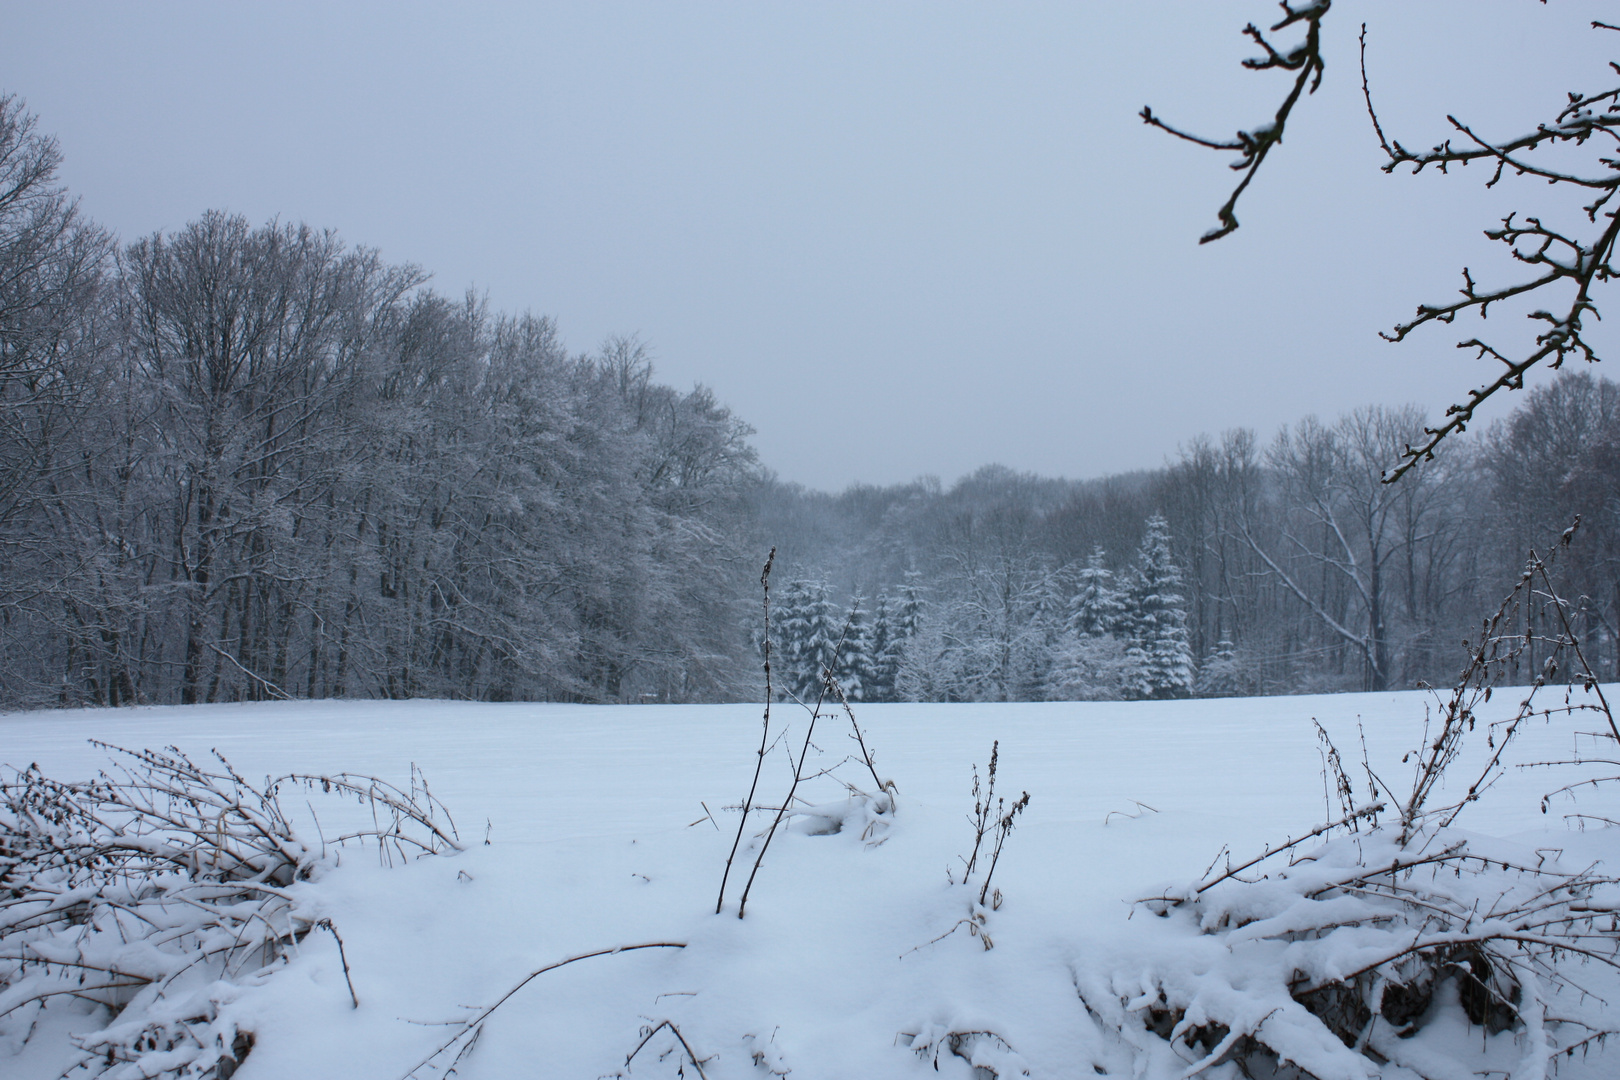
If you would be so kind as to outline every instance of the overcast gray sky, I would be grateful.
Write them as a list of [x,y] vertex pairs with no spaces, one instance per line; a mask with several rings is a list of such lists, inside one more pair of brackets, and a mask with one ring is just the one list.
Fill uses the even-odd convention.
[[[1455,289],[1464,263],[1489,283],[1512,271],[1479,231],[1514,206],[1534,212],[1569,201],[1539,184],[1483,191],[1484,171],[1385,177],[1361,100],[1355,30],[1368,23],[1372,82],[1389,134],[1417,147],[1445,138],[1448,111],[1505,136],[1551,113],[1567,91],[1604,86],[1612,38],[1584,28],[1616,6],[1596,0],[1339,0],[1329,17],[1328,75],[1239,207],[1240,232],[1199,248],[1232,179],[1224,156],[1179,143],[1140,124],[1140,107],[1216,136],[1259,123],[1284,93],[1285,77],[1243,72],[1243,23],[1273,20],[1274,3],[1173,0],[1144,3],[441,3],[105,4],[0,0],[0,89],[22,95],[66,154],[64,176],[87,213],[128,238],[181,226],[210,207],[319,226],[429,270],[441,291],[481,290],[496,307],[554,315],[572,349],[587,350],[611,333],[640,333],[666,382],[706,384],[755,427],[763,461],[784,478],[823,488],[962,474],[988,462],[1073,478],[1159,465],[1196,432],[1277,425],[1366,403],[1417,402],[1437,411],[1492,373],[1453,347],[1478,327],[1442,327],[1397,347],[1375,333]],[[1520,331],[1494,315],[1487,330]]]

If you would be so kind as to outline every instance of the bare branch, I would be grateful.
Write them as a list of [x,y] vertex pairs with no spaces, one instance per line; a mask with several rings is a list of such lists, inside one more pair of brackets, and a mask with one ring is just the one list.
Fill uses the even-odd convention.
[[1235,206],[1273,147],[1280,143],[1293,108],[1308,88],[1312,94],[1319,87],[1325,66],[1320,49],[1320,26],[1331,5],[1331,0],[1305,0],[1296,8],[1284,0],[1279,1],[1284,17],[1269,29],[1273,33],[1302,22],[1306,24],[1304,42],[1284,53],[1275,48],[1252,22],[1242,31],[1264,50],[1265,56],[1243,60],[1243,66],[1250,70],[1280,69],[1297,72],[1296,79],[1270,121],[1249,130],[1239,130],[1231,141],[1199,137],[1164,122],[1146,105],[1139,114],[1144,122],[1182,139],[1210,149],[1239,152],[1241,156],[1230,167],[1243,175],[1226,201],[1217,211],[1219,226],[1200,237],[1201,244],[1216,240],[1239,228]]

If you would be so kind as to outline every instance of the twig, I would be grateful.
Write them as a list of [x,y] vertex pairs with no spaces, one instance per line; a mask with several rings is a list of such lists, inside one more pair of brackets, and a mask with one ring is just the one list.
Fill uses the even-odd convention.
[[530,973],[505,993],[494,1003],[469,1020],[465,1021],[463,1030],[441,1045],[421,1061],[401,1075],[400,1080],[412,1080],[416,1073],[476,1029],[503,1004],[531,981],[540,975],[581,960],[652,948],[672,948],[683,949],[688,946],[683,942],[650,942],[627,946],[621,946],[575,955],[545,966]]
[[770,550],[760,577],[763,594],[765,699],[762,726],[762,737],[756,760],[756,767],[748,794],[743,803],[737,834],[725,865],[716,906],[715,913],[721,913],[729,874],[746,828],[769,743],[770,711],[772,702],[770,604],[770,592],[769,579],[777,549],[773,546]]
[[352,1007],[358,1009],[359,1003],[352,981],[350,969],[347,963],[343,941],[330,918],[322,918],[314,925],[318,928],[328,931],[336,941],[347,986],[351,995]]
[[815,725],[829,690],[835,683],[834,671],[852,623],[852,619],[847,619],[840,637],[833,650],[830,666],[823,671],[820,691],[810,717],[791,786],[781,808],[775,816],[758,853],[739,902],[738,919],[743,917],[749,893],[771,842],[787,811],[792,804],[799,784],[803,778],[802,771],[803,763],[807,760]]
[[877,774],[872,756],[865,743],[862,731],[856,719],[846,694],[841,685],[834,680],[832,687],[851,724],[853,733],[861,752],[861,759],[868,769],[878,792],[887,790],[885,783]]
[[1297,839],[1289,840],[1275,848],[1268,847],[1259,855],[1235,867],[1230,867],[1221,874],[1203,884],[1195,891],[1195,895],[1200,895],[1221,882],[1233,877],[1258,864],[1314,838],[1341,827],[1346,827],[1363,818],[1371,818],[1386,808],[1381,803],[1358,809],[1344,818],[1318,826]]
[[1311,94],[1319,87],[1326,66],[1321,55],[1320,25],[1331,5],[1331,0],[1307,0],[1295,8],[1283,0],[1279,4],[1285,16],[1269,29],[1274,33],[1301,22],[1306,23],[1306,36],[1303,43],[1285,54],[1278,52],[1252,23],[1242,31],[1265,51],[1265,56],[1243,61],[1243,66],[1251,70],[1283,69],[1297,72],[1294,82],[1269,123],[1247,131],[1238,131],[1232,140],[1214,140],[1191,134],[1166,123],[1145,106],[1139,114],[1144,122],[1179,138],[1210,149],[1239,152],[1241,156],[1230,167],[1243,176],[1217,214],[1220,225],[1201,236],[1199,244],[1208,243],[1228,235],[1239,227],[1234,208],[1273,147],[1280,143],[1293,108],[1308,87]]
[[633,1059],[659,1031],[667,1027],[679,1042],[700,1078],[706,1080],[706,1075],[702,1067],[703,1061],[709,1059],[699,1059],[676,1025],[671,1020],[665,1019],[647,1031],[639,1044],[626,1056],[625,1063],[627,1068]]

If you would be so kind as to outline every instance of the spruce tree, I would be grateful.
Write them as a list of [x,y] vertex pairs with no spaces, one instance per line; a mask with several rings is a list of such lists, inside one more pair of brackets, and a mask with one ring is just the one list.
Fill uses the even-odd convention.
[[1187,634],[1185,600],[1182,594],[1183,578],[1171,555],[1169,527],[1162,515],[1154,514],[1149,520],[1126,591],[1126,620],[1130,644],[1128,654],[1130,669],[1128,688],[1134,695],[1146,698],[1183,697],[1191,691],[1194,667]]
[[899,662],[893,616],[887,596],[880,593],[874,606],[870,627],[864,668],[860,672],[864,700],[874,702],[887,702],[895,700],[895,683]]
[[1252,691],[1252,674],[1247,663],[1230,640],[1224,637],[1218,643],[1215,649],[1200,666],[1196,683],[1197,695],[1203,697],[1243,696]]
[[783,696],[791,695],[802,698],[806,685],[814,686],[820,677],[811,654],[812,623],[817,595],[824,595],[824,588],[818,583],[801,577],[786,582],[775,604],[776,615],[773,621],[774,646],[777,658],[778,686]]
[[829,598],[826,582],[814,581],[809,584],[809,595],[805,613],[798,683],[794,690],[801,700],[811,704],[821,695],[823,673],[830,670],[838,678],[842,652],[840,644],[844,625],[834,604]]
[[865,698],[865,675],[872,665],[870,627],[859,597],[848,614],[841,616],[824,580],[797,577],[786,584],[773,605],[774,670],[780,673],[778,684],[784,697],[790,696],[812,705],[822,694],[823,673],[830,669],[851,701]]
[[1100,546],[1094,548],[1084,567],[1074,572],[1077,588],[1069,602],[1067,628],[1080,637],[1100,637],[1112,635],[1119,631],[1125,611],[1125,602],[1114,584],[1113,574],[1105,565],[1105,553]]
[[903,691],[901,674],[907,665],[908,658],[923,627],[926,606],[920,572],[911,570],[905,572],[899,591],[898,601],[892,607],[889,622],[889,631],[882,662],[886,671],[891,672],[889,700],[915,700],[908,691]]
[[871,700],[866,682],[870,676],[873,662],[873,627],[867,612],[865,598],[856,595],[844,622],[834,634],[835,644],[839,633],[843,634],[843,646],[838,652],[833,672],[849,700]]

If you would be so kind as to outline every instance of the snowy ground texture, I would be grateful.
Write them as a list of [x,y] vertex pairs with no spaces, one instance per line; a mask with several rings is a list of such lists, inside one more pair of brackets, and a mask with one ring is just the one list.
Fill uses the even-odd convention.
[[[465,1077],[923,1078],[1266,1076],[1276,1058],[1233,1059],[1248,1030],[1321,1078],[1540,1075],[1546,1046],[1572,1043],[1576,1026],[1537,1032],[1468,997],[1469,940],[1492,910],[1599,909],[1616,901],[1612,885],[1503,901],[1496,880],[1463,873],[1423,886],[1434,916],[1421,925],[1395,917],[1391,893],[1347,884],[1344,867],[1403,857],[1388,832],[1337,833],[1263,865],[1266,881],[1227,880],[1197,893],[1232,866],[1341,814],[1338,793],[1327,789],[1314,718],[1333,736],[1364,806],[1360,722],[1371,767],[1395,789],[1407,790],[1430,696],[1409,693],[1151,703],[856,706],[890,799],[852,797],[839,778],[872,796],[877,786],[859,761],[800,785],[800,799],[821,808],[791,817],[771,842],[740,921],[736,902],[772,813],[752,818],[718,917],[715,903],[760,743],[760,707],[491,705],[438,702],[320,702],[0,715],[0,762],[62,780],[88,779],[109,762],[92,738],[134,749],[175,746],[203,764],[216,749],[250,782],[281,773],[367,773],[408,788],[416,764],[454,816],[464,850],[383,864],[374,846],[322,847],[370,812],[318,789],[281,796],[311,854],[307,879],[286,885],[288,917],[306,928],[324,918],[340,933],[358,1007],[353,1006],[335,935],[310,931],[262,971],[247,965],[207,990],[213,1022],[253,1036],[237,1079]],[[1620,819],[1620,790],[1602,789],[1541,807],[1541,796],[1582,772],[1514,769],[1423,850],[1432,855],[1462,843],[1495,863],[1607,875],[1620,870],[1620,829],[1577,826],[1572,811]],[[1450,934],[1453,975],[1424,990],[1421,1031],[1404,1040],[1393,989],[1379,1022],[1339,1009],[1363,1051],[1348,1048],[1288,996],[1289,983],[1380,954],[1395,933]],[[0,1017],[0,1074],[11,1080],[51,1080],[72,1067],[113,1015],[66,995],[29,1014],[33,1034]],[[998,796],[1032,795],[993,872],[1000,904],[977,905],[984,869],[962,884],[963,861],[972,850],[973,766],[983,780],[993,741],[1000,741]],[[1565,969],[1592,995],[1556,990],[1527,965],[1490,971],[1498,992],[1552,999],[1551,1015],[1620,1027],[1613,972],[1564,958]],[[779,707],[756,803],[781,806],[807,715]],[[1514,762],[1566,759],[1583,747],[1574,732],[1591,722],[1556,718],[1532,725],[1512,747]],[[842,712],[820,720],[810,762],[831,766],[857,750]],[[1561,1077],[1620,1076],[1620,1048],[1598,1046],[1558,1062]],[[1482,728],[1447,778],[1465,789],[1488,750]],[[532,972],[580,954],[647,943],[674,944],[583,959],[538,975],[502,1002]],[[1489,708],[1510,714],[1518,698],[1504,690]],[[1346,925],[1360,938],[1323,934],[1324,924]]]

